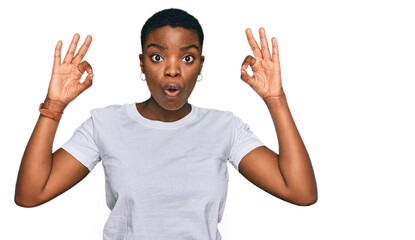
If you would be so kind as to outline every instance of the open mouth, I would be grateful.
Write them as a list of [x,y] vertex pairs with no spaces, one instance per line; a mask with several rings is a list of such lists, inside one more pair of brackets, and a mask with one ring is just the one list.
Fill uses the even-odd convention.
[[179,95],[180,91],[175,89],[168,89],[164,91],[167,97],[171,99],[173,99],[177,97]]
[[179,85],[176,83],[170,83],[169,85],[164,88],[164,92],[168,98],[173,99],[177,97],[181,91]]

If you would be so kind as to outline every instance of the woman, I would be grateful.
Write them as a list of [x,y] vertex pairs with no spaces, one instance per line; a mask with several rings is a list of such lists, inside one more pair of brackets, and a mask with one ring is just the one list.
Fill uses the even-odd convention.
[[[265,191],[283,200],[299,205],[311,205],[317,200],[316,184],[310,160],[290,113],[281,83],[280,69],[276,39],[272,38],[272,55],[269,50],[264,28],[260,30],[260,48],[253,37],[250,28],[245,31],[255,57],[246,56],[241,69],[241,78],[259,94],[267,105],[274,123],[279,143],[279,155],[269,149],[250,131],[248,126],[230,112],[201,108],[188,104],[188,99],[201,73],[204,61],[202,53],[203,41],[203,31],[197,19],[182,10],[168,9],[157,13],[147,20],[141,32],[142,53],[139,60],[143,79],[147,82],[151,95],[148,100],[135,104],[115,105],[91,111],[91,117],[80,126],[69,141],[52,154],[52,144],[60,118],[66,106],[80,94],[92,85],[93,71],[89,63],[82,61],[93,39],[89,35],[74,57],[79,35],[75,34],[64,60],[61,64],[61,41],[56,45],[54,65],[48,93],[44,103],[40,107],[41,114],[24,153],[16,185],[15,201],[20,206],[31,207],[46,203],[81,181],[101,160],[106,174],[106,200],[111,213],[104,229],[104,239],[222,239],[216,225],[221,221],[226,200],[228,177],[227,160],[246,178]],[[247,74],[248,65],[253,69],[253,77]],[[85,71],[89,74],[81,84],[80,79]]]

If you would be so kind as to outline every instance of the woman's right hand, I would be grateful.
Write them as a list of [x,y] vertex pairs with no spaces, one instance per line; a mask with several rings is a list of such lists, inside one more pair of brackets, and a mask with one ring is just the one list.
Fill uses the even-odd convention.
[[[54,62],[53,66],[52,75],[49,85],[48,93],[45,102],[52,102],[58,105],[65,107],[79,95],[92,85],[93,70],[90,64],[86,61],[82,61],[92,41],[92,37],[88,35],[83,44],[76,55],[74,55],[80,36],[77,32],[74,36],[62,64],[61,61],[61,57],[62,41],[58,41],[55,50]],[[88,74],[84,81],[80,82],[81,77],[86,70]]]

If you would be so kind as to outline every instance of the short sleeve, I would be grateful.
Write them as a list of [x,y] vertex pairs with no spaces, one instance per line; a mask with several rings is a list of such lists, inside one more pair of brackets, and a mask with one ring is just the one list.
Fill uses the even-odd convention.
[[62,147],[65,150],[69,153],[85,166],[91,171],[92,171],[96,164],[101,160],[99,154],[98,148],[94,140],[94,130],[93,121],[92,117],[89,118],[77,128],[72,136]]
[[229,157],[229,160],[235,169],[239,171],[239,164],[243,157],[248,153],[254,149],[265,144],[250,130],[249,125],[245,123],[239,118],[233,115],[234,121],[234,132],[233,141]]

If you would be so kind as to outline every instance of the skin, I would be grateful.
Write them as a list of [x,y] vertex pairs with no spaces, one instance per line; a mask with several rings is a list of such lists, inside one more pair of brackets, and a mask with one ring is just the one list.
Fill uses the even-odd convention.
[[[317,187],[310,159],[290,112],[282,86],[277,41],[272,37],[272,55],[270,52],[264,29],[259,30],[261,47],[259,47],[248,27],[246,34],[254,55],[245,57],[241,69],[241,77],[264,101],[270,112],[275,128],[279,145],[279,155],[263,145],[246,154],[239,164],[239,172],[255,185],[274,196],[297,205],[311,205],[317,201]],[[195,85],[197,76],[202,69],[204,60],[197,34],[192,31],[180,28],[163,27],[150,32],[142,54],[140,54],[140,67],[146,77],[151,96],[148,100],[137,104],[137,109],[145,118],[167,122],[175,121],[187,115],[191,110],[188,100]],[[33,207],[43,204],[71,188],[88,175],[89,170],[71,155],[61,148],[52,153],[52,147],[59,121],[40,115],[23,156],[16,184],[15,203],[24,207]],[[53,69],[48,93],[44,103],[45,107],[58,112],[63,112],[66,106],[80,94],[92,85],[93,70],[89,63],[82,61],[92,41],[92,37],[88,36],[76,55],[74,56],[79,39],[79,34],[75,34],[62,64],[61,61],[62,41],[56,45]],[[169,83],[177,84],[182,92],[174,99],[167,97],[164,91]],[[88,74],[85,81],[81,84],[80,80],[85,70]],[[249,66],[253,69],[253,76],[249,76],[246,71]]]
[[[179,27],[174,28],[166,26],[152,31],[148,36],[143,48],[143,54],[140,54],[140,66],[142,71],[145,75],[147,84],[151,93],[151,97],[147,101],[137,104],[138,111],[145,117],[152,120],[157,120],[167,122],[175,121],[180,119],[187,115],[191,110],[188,100],[195,86],[197,78],[201,71],[203,66],[204,58],[198,38],[197,32]],[[163,88],[170,83],[177,83],[181,89],[177,99],[170,99],[164,92]]]
[[[280,63],[277,41],[275,37],[271,38],[272,48],[272,55],[270,52],[264,28],[259,28],[260,41],[261,47],[259,47],[250,30],[249,28],[245,30],[248,41],[255,56],[247,56],[242,64],[241,71],[241,79],[251,86],[255,91],[263,100],[268,108],[273,121],[278,139],[279,150],[279,154],[277,154],[265,146],[258,147],[247,154],[241,161],[239,165],[239,170],[242,175],[254,184],[270,194],[288,202],[298,205],[305,206],[313,204],[317,201],[317,186],[311,162],[305,146],[302,140],[289,109],[286,97],[282,87]],[[253,76],[249,76],[246,71],[248,66],[252,67]]]
[[[88,175],[89,170],[71,155],[61,148],[52,153],[52,147],[59,121],[55,120],[39,115],[37,123],[26,147],[21,163],[16,184],[15,195],[15,201],[17,205],[24,207],[32,207],[40,205],[54,198],[69,189]],[[92,37],[88,36],[76,55],[74,56],[77,45],[80,37],[79,34],[75,34],[62,63],[61,60],[61,54],[62,42],[58,41],[55,50],[55,54],[51,78],[48,93],[44,102],[44,106],[52,111],[63,112],[67,105],[72,101],[80,94],[92,85],[93,70],[89,63],[82,60],[86,53],[92,41]],[[81,84],[80,81],[82,75],[86,70],[88,74],[86,78]]]

